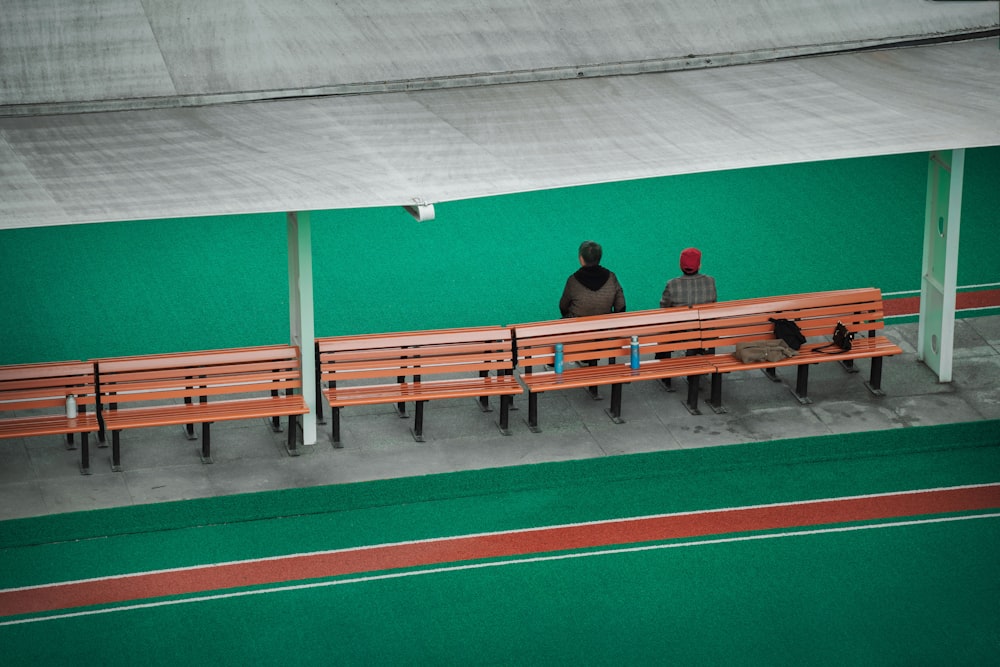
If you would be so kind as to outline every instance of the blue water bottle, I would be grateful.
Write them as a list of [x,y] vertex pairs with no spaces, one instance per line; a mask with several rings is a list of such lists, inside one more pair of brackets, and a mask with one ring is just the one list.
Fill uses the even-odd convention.
[[633,335],[631,338],[630,347],[630,365],[632,370],[638,370],[640,367],[639,344],[637,336]]
[[554,355],[554,370],[556,374],[562,374],[564,365],[563,354],[563,344],[558,343],[553,347],[555,348]]

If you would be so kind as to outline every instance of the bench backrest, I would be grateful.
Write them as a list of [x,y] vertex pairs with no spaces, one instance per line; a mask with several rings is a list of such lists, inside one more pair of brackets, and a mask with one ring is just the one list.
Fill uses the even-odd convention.
[[740,342],[767,340],[775,338],[771,318],[794,320],[806,338],[829,338],[839,320],[852,332],[873,332],[884,327],[884,316],[880,289],[875,288],[855,289],[758,298],[702,305],[698,307],[704,347],[730,346]]
[[0,367],[0,411],[15,411],[44,410],[50,414],[54,411],[65,411],[67,396],[74,395],[79,410],[83,411],[87,405],[94,405],[96,401],[94,364],[78,361],[36,364],[17,365]]
[[98,388],[104,404],[184,399],[207,402],[209,397],[239,394],[270,393],[293,393],[302,387],[301,366],[297,347],[289,345],[255,347],[195,352],[172,353],[97,360]]
[[629,356],[631,335],[638,336],[641,353],[673,352],[700,347],[697,310],[686,307],[659,309],[529,323],[514,326],[518,363],[527,373],[534,367],[553,363],[556,343],[562,343],[564,362],[610,359]]
[[321,379],[332,383],[349,380],[365,380],[435,375],[496,372],[500,374],[510,374],[514,366],[511,329],[503,327],[476,327],[470,328],[320,338],[316,340],[316,352]]

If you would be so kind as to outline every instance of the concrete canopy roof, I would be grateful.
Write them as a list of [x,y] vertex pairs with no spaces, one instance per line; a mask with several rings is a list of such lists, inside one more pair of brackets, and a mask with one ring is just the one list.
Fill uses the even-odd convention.
[[[413,12],[400,19],[386,0],[363,3],[290,3],[299,8],[332,7],[310,34],[322,43],[319,29],[338,25],[340,68],[323,70],[314,60],[285,54],[293,40],[286,23],[265,15],[266,3],[141,3],[124,0],[11,0],[28,26],[46,25],[39,6],[76,7],[74,14],[106,4],[117,10],[118,40],[131,60],[117,68],[92,53],[73,65],[66,53],[32,66],[28,37],[0,47],[0,229],[138,219],[406,205],[418,198],[431,203],[585,184],[756,166],[1000,144],[1000,51],[995,37],[877,51],[852,51],[889,40],[996,29],[999,20],[993,9],[944,12],[941,3],[887,0],[858,19],[821,21],[830,8],[862,12],[863,0],[802,1],[794,11],[772,9],[780,3],[755,3],[758,13],[735,9],[752,3],[702,2],[698,13],[677,1],[618,3],[622,12],[583,22],[533,0],[467,4],[480,14],[455,12],[454,4],[422,0],[404,5]],[[248,25],[277,56],[277,66],[260,56],[266,49],[184,49],[211,42],[203,22],[184,32],[177,22],[203,11],[233,32]],[[414,21],[422,16],[450,49],[435,59],[430,37],[414,40]],[[413,58],[387,48],[395,39],[413,45]],[[5,4],[0,36],[17,33]],[[237,5],[262,10],[259,20],[233,13]],[[534,34],[563,20],[564,35]],[[582,8],[595,12],[608,4],[585,0]],[[101,38],[83,31],[77,45]]]

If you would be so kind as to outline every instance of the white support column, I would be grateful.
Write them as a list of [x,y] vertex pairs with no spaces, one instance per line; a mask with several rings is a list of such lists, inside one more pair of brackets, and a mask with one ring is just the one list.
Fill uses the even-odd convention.
[[315,445],[317,438],[316,411],[317,402],[315,377],[313,281],[310,218],[308,212],[287,212],[290,336],[292,344],[299,346],[301,355],[303,383],[302,394],[311,411],[302,417],[302,431],[303,445]]
[[965,154],[964,148],[951,151],[932,152],[929,157],[923,265],[917,351],[919,358],[938,374],[939,382],[950,382],[952,378],[959,242]]

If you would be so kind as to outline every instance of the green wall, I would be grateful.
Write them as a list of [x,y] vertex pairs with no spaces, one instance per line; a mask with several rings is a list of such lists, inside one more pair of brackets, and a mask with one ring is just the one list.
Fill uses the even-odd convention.
[[[703,271],[716,276],[721,299],[873,285],[887,292],[919,289],[927,170],[925,153],[677,176],[436,204],[437,220],[419,224],[398,208],[313,212],[312,219],[317,335],[326,335],[519,322],[558,317],[557,301],[567,275],[577,268],[576,249],[581,240],[592,239],[604,245],[604,264],[619,274],[630,310],[656,307],[664,282],[677,273],[679,250],[693,244],[703,249]],[[0,306],[4,315],[0,333],[0,364],[202,349],[288,341],[286,228],[283,213],[23,229],[0,232]],[[1000,283],[1000,146],[967,151],[958,284]]]

